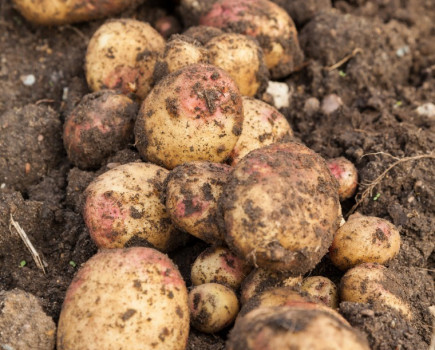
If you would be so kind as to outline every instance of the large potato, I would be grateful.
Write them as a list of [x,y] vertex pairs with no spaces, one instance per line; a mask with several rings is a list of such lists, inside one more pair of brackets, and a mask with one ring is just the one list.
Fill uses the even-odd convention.
[[186,286],[177,268],[167,256],[151,248],[136,247],[127,249],[102,250],[85,263],[73,280],[67,291],[60,315],[57,338],[57,350],[63,350],[140,350],[184,350],[187,344],[189,329],[189,315]]

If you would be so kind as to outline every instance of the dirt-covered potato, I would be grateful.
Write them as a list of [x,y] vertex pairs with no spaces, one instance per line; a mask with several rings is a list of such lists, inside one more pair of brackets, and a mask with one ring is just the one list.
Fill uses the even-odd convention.
[[269,76],[269,73],[265,64],[263,53],[257,41],[242,34],[231,33],[227,33],[213,38],[204,46],[209,51],[210,63],[223,69],[232,77],[237,84],[242,95],[247,96],[261,96],[266,89]]
[[112,16],[121,12],[129,7],[137,6],[142,0],[113,0],[109,1],[105,0],[40,0],[36,1],[32,0],[13,0],[15,7],[29,22],[40,25],[60,25],[91,20],[106,17]]
[[219,68],[210,65],[200,64],[188,66],[165,77],[156,85],[143,103],[135,125],[136,146],[144,159],[171,169],[183,163],[199,160],[214,162],[223,162],[228,156],[235,145],[240,135],[243,121],[243,107],[240,93],[235,83],[226,72]]
[[64,124],[63,141],[69,158],[72,163],[82,169],[87,169],[98,168],[107,157],[126,147],[129,143],[133,141],[133,133],[134,123],[138,109],[138,105],[126,96],[110,90],[105,90],[86,95],[72,112],[68,115]]
[[163,37],[147,23],[129,19],[117,19],[106,22],[95,32],[90,41],[87,48],[85,68],[87,82],[91,90],[96,91],[103,89],[111,89],[120,90],[123,94],[134,93],[143,100],[151,89],[152,79],[155,63],[159,54],[163,53],[165,42]]
[[85,263],[71,283],[67,291],[60,316],[57,335],[57,350],[98,350],[141,349],[182,350],[186,348],[189,331],[189,320],[188,297],[186,286],[177,268],[167,256],[151,248],[136,247],[127,249],[102,250]]
[[217,222],[217,202],[222,192],[223,186],[226,182],[231,168],[224,164],[205,162],[190,162],[178,166],[170,172],[166,182],[166,207],[169,215],[172,221],[177,227],[210,244],[216,243],[223,240],[223,234],[219,229]]
[[350,216],[347,222],[338,229],[334,236],[329,255],[333,264],[342,270],[346,270],[359,264],[368,262],[383,264],[388,264],[398,253],[400,249],[401,240],[399,232],[393,224],[384,219],[376,217],[362,215],[357,213]]
[[338,308],[338,293],[336,285],[332,281],[325,277],[321,276],[311,276],[313,277],[308,277],[303,280],[300,287],[301,292],[305,293],[311,298],[317,301],[322,303],[331,308],[336,309]]
[[355,193],[358,183],[358,172],[354,164],[342,156],[338,158],[334,158],[327,160],[328,167],[337,180],[339,184],[339,196],[341,201],[352,197]]
[[402,286],[398,277],[394,272],[382,265],[371,263],[363,263],[347,271],[345,275],[341,279],[339,291],[341,301],[345,301],[363,303],[369,303],[379,307],[389,307],[399,312],[409,319],[413,318],[411,309],[406,300],[404,293],[404,287]]
[[236,164],[247,154],[251,151],[274,143],[290,141],[293,136],[293,132],[286,118],[274,107],[260,100],[244,96],[243,99],[244,118],[242,132],[230,156],[232,166]]
[[195,287],[189,292],[188,301],[189,308],[191,319],[191,323],[193,327],[205,333],[214,333],[219,331],[230,325],[236,317],[239,311],[239,303],[236,294],[232,289],[220,284],[214,283],[206,283]]
[[153,164],[137,162],[119,166],[102,174],[91,183],[86,190],[86,200],[84,208],[84,217],[86,225],[93,240],[99,248],[118,248],[133,245],[150,245],[162,251],[168,251],[176,247],[186,239],[186,234],[175,229],[166,211],[165,205],[161,201],[164,182],[169,172],[165,169]]
[[207,283],[220,283],[237,290],[246,276],[250,271],[252,267],[248,265],[242,260],[231,252],[228,248],[220,246],[214,246],[208,248],[200,254],[194,262],[191,269],[191,280],[194,286]]
[[341,218],[341,210],[338,197],[336,181],[330,173],[325,161],[313,151],[299,143],[291,142],[282,144],[275,144],[252,151],[237,164],[230,175],[219,202],[223,217],[222,224],[225,228],[225,240],[231,250],[254,265],[276,271],[287,271],[294,275],[304,274],[312,269],[326,253],[332,241],[334,232],[338,229]]

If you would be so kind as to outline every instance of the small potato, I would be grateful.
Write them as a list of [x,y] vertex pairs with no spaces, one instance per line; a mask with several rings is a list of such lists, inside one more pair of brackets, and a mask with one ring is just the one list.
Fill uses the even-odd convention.
[[171,222],[161,199],[163,184],[169,172],[165,169],[153,164],[137,162],[125,164],[112,169],[102,174],[91,183],[86,190],[86,200],[83,214],[86,225],[93,240],[99,248],[118,248],[136,244],[147,244],[165,252],[174,249],[186,240],[186,235],[176,229]]
[[205,162],[190,162],[178,166],[170,172],[166,182],[166,207],[172,221],[177,227],[210,244],[216,243],[223,240],[223,234],[219,229],[217,222],[217,212],[218,208],[217,201],[221,194],[223,185],[225,184],[231,168],[224,164]]
[[386,220],[377,217],[365,216],[359,214],[355,214],[349,217],[348,221],[337,230],[330,248],[330,258],[334,265],[342,270],[346,270],[361,263],[369,262],[383,264],[388,264],[398,253],[400,249],[401,240],[399,232],[395,226]]
[[382,265],[369,263],[363,263],[347,271],[341,280],[340,287],[340,297],[342,301],[356,302],[361,303],[369,303],[379,307],[389,307],[399,312],[409,319],[412,319],[412,312],[403,294],[404,288],[400,283],[398,276],[392,271]]
[[234,81],[221,69],[210,65],[200,64],[188,66],[165,77],[157,84],[143,103],[137,119],[135,127],[136,145],[142,157],[147,160],[165,167],[171,169],[183,163],[199,160],[222,163],[228,156],[235,145],[240,135],[243,121],[243,107],[240,93]]
[[90,41],[87,50],[85,68],[87,82],[91,90],[98,91],[105,88],[119,90],[125,94],[134,93],[141,99],[145,98],[151,89],[153,71],[155,63],[159,54],[164,53],[165,41],[161,35],[147,23],[129,19],[117,19],[106,22],[95,32]]
[[192,326],[202,332],[207,333],[215,333],[230,325],[235,319],[239,311],[239,305],[237,297],[233,290],[223,285],[215,283],[207,283],[195,287],[189,292],[188,301]]
[[182,350],[186,349],[189,330],[189,316],[187,288],[177,268],[167,256],[151,248],[136,247],[127,249],[102,250],[85,263],[74,278],[67,291],[60,316],[57,335],[57,350],[117,350],[121,349],[138,350]]
[[301,284],[300,290],[305,293],[311,298],[326,305],[327,306],[333,309],[338,309],[338,293],[336,285],[332,281],[325,277],[321,276],[312,276],[304,279]]
[[230,156],[231,161],[231,165],[235,165],[246,155],[251,151],[274,143],[290,141],[293,136],[293,132],[285,117],[274,107],[260,100],[248,97],[243,97],[244,118],[242,132]]
[[358,173],[356,168],[353,163],[349,161],[343,157],[334,158],[327,160],[328,167],[333,175],[337,180],[339,184],[339,193],[340,201],[343,201],[347,199],[352,197],[355,193],[358,183]]
[[266,90],[269,74],[263,57],[263,53],[257,41],[242,34],[230,33],[227,33],[213,38],[204,46],[209,51],[210,63],[223,69],[232,77],[237,84],[242,95],[247,96],[260,96]]
[[251,267],[238,257],[233,254],[229,249],[221,246],[214,246],[208,248],[200,254],[192,265],[191,274],[191,280],[194,286],[207,283],[218,283],[223,284],[235,290],[239,288],[244,278],[250,272]]
[[133,141],[133,133],[134,123],[138,109],[137,104],[127,97],[110,90],[105,90],[86,95],[77,106],[67,117],[64,126],[63,138],[68,157],[72,163],[82,169],[92,169],[100,167],[104,160],[109,156],[126,147],[129,143]]

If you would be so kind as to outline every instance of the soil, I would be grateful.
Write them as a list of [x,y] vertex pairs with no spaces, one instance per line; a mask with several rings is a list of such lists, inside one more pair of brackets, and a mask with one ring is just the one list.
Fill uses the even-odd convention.
[[[390,264],[390,269],[399,273],[404,294],[417,316],[411,321],[406,321],[392,310],[375,309],[370,305],[345,303],[339,308],[349,322],[366,334],[373,349],[428,349],[433,324],[428,307],[435,303],[433,279],[435,264],[435,114],[428,104],[435,103],[435,3],[429,0],[360,0],[336,1],[310,0],[305,7],[287,9],[298,17],[296,23],[305,60],[297,71],[284,80],[290,88],[290,107],[280,110],[288,119],[298,139],[326,158],[343,156],[354,163],[359,172],[359,184],[356,196],[342,203],[345,218],[354,211],[387,219],[399,228],[402,240],[401,252]],[[140,159],[133,145],[111,156],[98,171],[85,171],[74,167],[67,157],[62,145],[61,126],[67,115],[89,91],[84,76],[83,64],[88,41],[104,20],[57,27],[36,27],[25,21],[9,1],[0,1],[0,292],[18,288],[38,297],[45,313],[57,322],[66,289],[81,265],[97,251],[85,227],[81,213],[83,202],[82,192],[96,176],[115,166]],[[158,1],[150,0],[137,9],[124,12],[120,17],[132,17],[155,24],[169,14],[176,27],[183,22],[175,8],[176,1],[167,1],[165,9]],[[170,254],[190,286],[189,269],[195,258],[207,245],[193,238],[187,246]],[[227,330],[211,336],[192,330],[188,349],[224,349]],[[343,273],[334,268],[326,255],[310,275],[322,274],[338,283]],[[43,268],[37,266],[12,225],[13,221],[24,230],[40,256]]]

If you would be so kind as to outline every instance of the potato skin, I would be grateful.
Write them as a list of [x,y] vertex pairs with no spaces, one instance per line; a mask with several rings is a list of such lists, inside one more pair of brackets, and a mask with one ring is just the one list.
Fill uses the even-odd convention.
[[230,176],[219,201],[223,220],[220,222],[226,229],[225,240],[231,250],[254,265],[276,271],[287,271],[294,275],[304,274],[313,268],[327,252],[341,219],[341,210],[338,198],[336,181],[330,173],[324,160],[310,149],[298,143],[293,142],[282,144],[275,144],[252,151],[236,165]]
[[85,69],[87,82],[91,90],[96,91],[103,89],[111,89],[120,90],[123,94],[135,93],[140,99],[144,99],[151,89],[153,71],[158,55],[163,52],[165,45],[165,40],[158,32],[147,23],[129,19],[117,19],[108,21],[101,26],[93,35],[88,45],[86,56]]
[[314,300],[319,302],[333,309],[338,309],[338,291],[336,285],[332,281],[325,277],[321,276],[312,276],[304,279],[301,284],[300,290]]
[[167,256],[151,248],[136,247],[127,249],[117,249],[100,251],[84,264],[72,281],[67,291],[60,315],[57,338],[57,350],[71,350],[75,349],[88,350],[104,349],[109,350],[127,349],[132,350],[147,349],[184,350],[187,344],[189,329],[189,315],[186,286],[177,268]]

